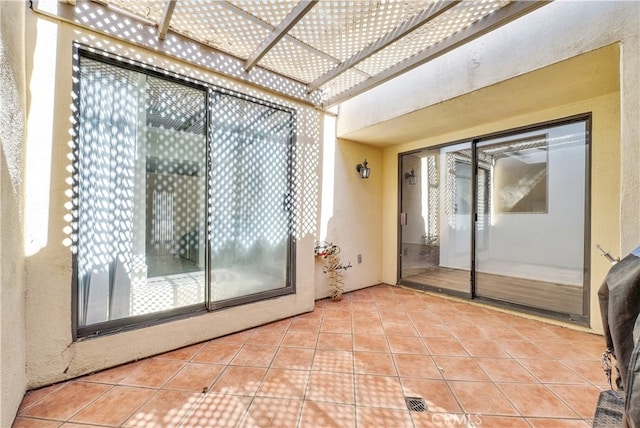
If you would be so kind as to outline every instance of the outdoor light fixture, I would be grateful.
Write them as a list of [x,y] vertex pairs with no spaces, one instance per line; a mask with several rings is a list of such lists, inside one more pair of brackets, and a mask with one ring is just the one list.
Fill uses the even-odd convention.
[[370,169],[367,165],[366,157],[364,161],[362,164],[357,164],[356,169],[360,175],[360,177],[364,179],[369,178],[370,174]]
[[405,177],[410,185],[415,185],[417,181],[417,178],[414,169],[412,168],[410,172],[406,173],[405,172]]

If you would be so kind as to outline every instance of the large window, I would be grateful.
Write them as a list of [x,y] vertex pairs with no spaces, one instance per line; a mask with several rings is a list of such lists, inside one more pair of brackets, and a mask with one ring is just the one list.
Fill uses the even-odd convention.
[[77,334],[81,336],[198,311],[243,303],[293,292],[292,188],[294,114],[291,110],[175,76],[117,62],[78,48],[76,74],[77,126],[74,198],[76,205],[74,275]]

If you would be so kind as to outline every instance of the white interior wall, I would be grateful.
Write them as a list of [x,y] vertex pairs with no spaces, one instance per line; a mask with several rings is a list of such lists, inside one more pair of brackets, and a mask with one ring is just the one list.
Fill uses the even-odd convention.
[[[520,276],[522,265],[539,265],[539,269],[549,267],[578,270],[578,280],[582,272],[583,262],[584,230],[585,154],[587,149],[584,145],[558,148],[551,145],[548,153],[547,168],[548,204],[546,213],[500,213],[493,210],[491,217],[491,224],[483,246],[477,246],[478,269],[504,275]],[[449,227],[445,204],[442,204],[440,217],[443,237],[441,243],[441,266],[468,269],[469,259],[470,239],[462,234],[471,234],[470,219],[469,215],[456,215],[455,229]],[[552,140],[568,133],[578,133],[584,128],[580,123],[566,127],[549,129],[548,138]],[[489,141],[493,144],[513,137]],[[517,135],[523,138],[538,132]],[[447,178],[444,173],[441,178],[443,184]],[[565,276],[561,275],[557,281],[563,281]],[[442,165],[441,170],[446,171],[446,165]],[[551,276],[554,270],[549,270]]]
[[493,213],[487,250],[478,255],[483,261],[502,260],[546,266],[564,267],[582,270],[584,241],[585,173],[585,152],[586,148],[583,146],[559,149],[550,148],[548,159],[548,204],[546,213]]
[[24,248],[23,231],[23,203],[22,199],[23,183],[22,169],[26,119],[26,103],[27,93],[25,76],[26,70],[25,39],[25,2],[0,2],[0,192],[2,211],[0,218],[0,416],[0,426],[5,427],[11,426],[25,391],[27,382],[25,368],[26,358]]

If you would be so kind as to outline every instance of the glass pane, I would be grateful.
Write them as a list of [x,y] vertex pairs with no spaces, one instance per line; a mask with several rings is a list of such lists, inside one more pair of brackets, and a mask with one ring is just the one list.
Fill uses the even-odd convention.
[[476,257],[476,289],[477,295],[566,314],[583,314],[585,195],[585,173],[587,147],[585,122],[555,126],[506,138],[495,139],[478,144],[478,209]]
[[81,58],[80,73],[78,172],[78,222],[77,227],[78,323],[80,327],[134,316],[143,315],[204,303],[204,257],[202,237],[206,226],[204,205],[206,164],[205,119],[205,92],[86,58]]
[[288,271],[292,229],[290,177],[292,153],[293,118],[292,113],[232,96],[218,95],[212,103],[211,154],[212,169],[211,176],[211,269],[210,274],[211,302],[225,301],[264,292],[291,287]]
[[134,290],[133,303],[134,314],[170,309],[204,302],[205,281],[206,183],[206,92],[154,77],[147,77],[145,142],[146,146],[146,202],[145,221],[147,280],[138,290]]
[[401,281],[410,285],[428,287],[468,294],[470,290],[471,209],[472,198],[471,173],[471,157],[470,142],[438,149],[429,149],[403,156],[402,161],[403,178],[402,183],[402,206],[403,224],[401,228]]

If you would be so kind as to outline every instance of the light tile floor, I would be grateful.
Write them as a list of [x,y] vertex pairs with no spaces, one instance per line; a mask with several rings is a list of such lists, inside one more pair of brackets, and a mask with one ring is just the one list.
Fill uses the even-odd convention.
[[[599,392],[608,387],[599,362],[604,345],[602,337],[456,300],[383,285],[346,294],[341,302],[326,300],[316,302],[316,311],[30,392],[25,397],[13,427],[244,427],[442,427],[446,426],[517,427],[590,427]],[[409,412],[404,397],[425,398],[427,412]]]

